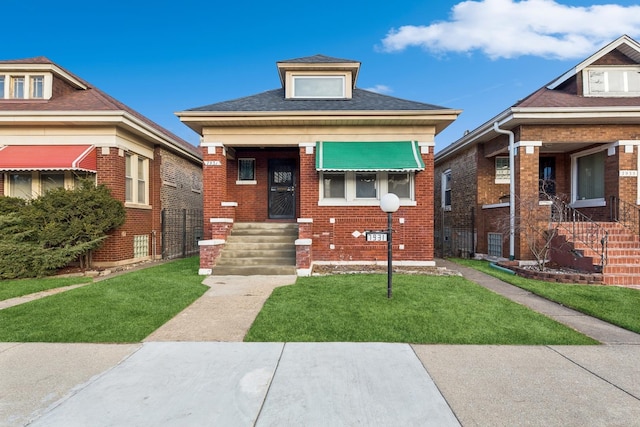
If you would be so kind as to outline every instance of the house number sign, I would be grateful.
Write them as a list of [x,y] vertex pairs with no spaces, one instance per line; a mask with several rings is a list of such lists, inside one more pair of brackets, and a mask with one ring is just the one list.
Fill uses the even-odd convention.
[[366,231],[365,233],[366,237],[366,241],[377,241],[386,242],[387,240],[387,232],[385,231]]
[[207,166],[221,166],[221,162],[217,160],[212,160],[214,161],[204,161],[204,165]]
[[638,171],[636,170],[620,170],[619,172],[619,176],[622,177],[637,177],[638,175]]

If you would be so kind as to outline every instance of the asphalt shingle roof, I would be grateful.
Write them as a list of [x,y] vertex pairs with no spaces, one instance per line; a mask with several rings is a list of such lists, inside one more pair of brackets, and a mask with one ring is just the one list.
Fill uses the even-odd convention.
[[275,89],[254,95],[194,108],[186,111],[235,112],[257,112],[264,111],[279,112],[312,111],[399,111],[442,110],[448,108],[435,105],[402,99],[355,88],[351,99],[285,99],[284,89]]

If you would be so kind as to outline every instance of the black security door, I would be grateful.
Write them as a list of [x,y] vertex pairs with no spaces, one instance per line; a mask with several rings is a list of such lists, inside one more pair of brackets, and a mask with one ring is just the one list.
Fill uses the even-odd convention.
[[287,159],[273,159],[269,161],[269,219],[291,219],[295,218],[295,161]]

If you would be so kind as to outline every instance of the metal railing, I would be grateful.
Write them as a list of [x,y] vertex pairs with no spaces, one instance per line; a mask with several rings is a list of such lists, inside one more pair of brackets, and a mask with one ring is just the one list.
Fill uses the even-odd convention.
[[557,224],[559,229],[562,229],[569,233],[568,237],[571,242],[580,242],[596,254],[600,260],[600,268],[602,269],[606,266],[607,260],[608,231],[603,227],[585,215],[563,202],[559,202],[554,203],[552,214],[552,220]]
[[635,204],[627,202],[615,196],[610,196],[610,212],[611,220],[619,223],[637,235],[640,235],[640,208]]

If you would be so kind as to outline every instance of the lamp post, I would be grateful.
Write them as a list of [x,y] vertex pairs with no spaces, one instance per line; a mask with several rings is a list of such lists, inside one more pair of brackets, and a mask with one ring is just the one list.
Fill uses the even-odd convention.
[[388,259],[387,267],[388,271],[387,290],[387,297],[392,298],[392,214],[399,209],[400,203],[398,196],[392,193],[388,193],[382,197],[380,201],[380,207],[382,211],[387,213],[388,221],[387,239]]

